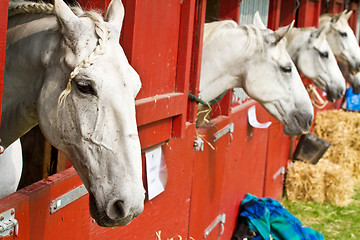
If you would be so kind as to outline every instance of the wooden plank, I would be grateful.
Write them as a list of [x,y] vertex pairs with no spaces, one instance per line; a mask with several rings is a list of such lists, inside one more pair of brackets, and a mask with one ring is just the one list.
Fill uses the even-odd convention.
[[[202,44],[204,28],[206,9],[206,2],[207,1],[203,0],[196,1],[195,15],[194,26],[194,30],[197,34],[194,34],[193,45],[192,52],[193,50],[192,59],[191,72],[189,92],[197,96],[199,91],[200,74],[201,70],[202,48]],[[187,121],[194,123],[196,120],[197,112],[198,108],[194,101],[188,101],[188,112],[187,117],[188,115]]]
[[321,1],[303,0],[302,0],[299,9],[298,20],[297,18],[298,23],[297,27],[318,27],[318,22],[320,14],[321,6]]
[[[275,30],[279,28],[280,19],[280,15],[281,9],[282,0],[270,0],[269,7],[268,26],[269,29]],[[286,2],[285,0],[284,2]]]
[[[193,42],[194,34],[195,6],[195,2],[190,0],[186,0],[182,2],[180,19],[179,34],[178,58],[177,61],[176,84],[176,91],[184,93],[186,97],[189,91],[189,85],[191,73],[191,63]],[[172,137],[179,137],[183,136],[187,117],[187,98],[186,98],[182,104],[185,108],[181,116],[175,117],[173,120],[173,126]]]
[[[230,19],[236,21],[234,22],[239,22],[240,6],[239,1],[237,0],[221,0],[220,2],[219,15],[219,19],[222,20]],[[215,116],[223,115],[228,116],[230,113],[230,108],[232,104],[232,98],[233,94],[231,90],[230,89],[227,93],[219,103],[219,104],[214,105],[212,113],[212,117],[217,117]]]
[[[5,58],[6,44],[6,35],[7,25],[8,5],[8,1],[6,0],[0,0],[0,103],[3,103],[2,102],[2,94],[3,88],[4,72]],[[0,117],[1,115],[1,104],[0,105]]]
[[170,94],[157,95],[150,97],[137,100],[136,101],[137,122],[138,126],[140,126],[156,121],[171,117],[182,114],[186,111],[186,106],[185,104],[187,100],[187,96],[182,93],[168,93]]
[[281,9],[280,13],[279,26],[285,26],[289,24],[294,20],[296,15],[295,11],[297,3],[297,1],[295,0],[290,0],[286,1],[282,1],[281,4]]

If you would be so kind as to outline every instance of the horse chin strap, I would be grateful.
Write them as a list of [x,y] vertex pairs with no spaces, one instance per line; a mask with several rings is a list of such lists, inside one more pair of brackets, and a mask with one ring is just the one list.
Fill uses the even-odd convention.
[[308,92],[310,96],[311,101],[313,106],[318,109],[323,109],[328,103],[328,101],[327,100],[323,100],[319,93],[317,92],[316,87],[312,84],[308,84],[306,87],[306,89]]

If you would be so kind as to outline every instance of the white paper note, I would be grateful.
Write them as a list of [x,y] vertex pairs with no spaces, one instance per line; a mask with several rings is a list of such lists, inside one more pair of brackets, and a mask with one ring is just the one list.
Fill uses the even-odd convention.
[[167,170],[164,157],[163,158],[162,150],[161,146],[160,146],[145,153],[146,163],[147,184],[148,190],[148,196],[149,200],[153,199],[155,197],[165,190],[165,187],[167,179]]
[[253,106],[248,109],[248,120],[250,125],[255,128],[260,128],[264,129],[269,127],[272,123],[273,122],[269,122],[271,121],[264,123],[259,123],[256,117],[256,110],[255,106]]

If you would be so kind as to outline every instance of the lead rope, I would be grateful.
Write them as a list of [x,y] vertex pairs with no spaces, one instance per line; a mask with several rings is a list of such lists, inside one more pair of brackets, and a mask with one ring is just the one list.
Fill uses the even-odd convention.
[[314,85],[310,84],[306,86],[306,90],[307,90],[310,96],[311,101],[313,106],[318,109],[323,109],[328,103],[328,101],[327,100],[323,100],[319,93],[317,91]]
[[[190,93],[188,93],[188,97],[198,103],[200,103],[206,107],[207,108],[203,109],[200,108],[197,114],[197,122],[201,122],[200,123],[201,126],[205,121],[205,123],[209,122],[209,116],[212,110],[211,106],[217,103],[224,97],[227,92],[227,90],[226,90],[216,98],[208,102],[207,102],[196,96]],[[199,116],[201,116],[201,119],[199,119]]]

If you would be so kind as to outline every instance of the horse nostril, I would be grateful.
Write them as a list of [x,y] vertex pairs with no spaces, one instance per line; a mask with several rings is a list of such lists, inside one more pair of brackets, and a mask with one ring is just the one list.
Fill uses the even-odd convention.
[[110,204],[109,204],[106,210],[106,212],[107,216],[111,219],[116,220],[122,219],[128,216],[130,208],[129,210],[129,208],[125,202],[120,200],[117,200]]

